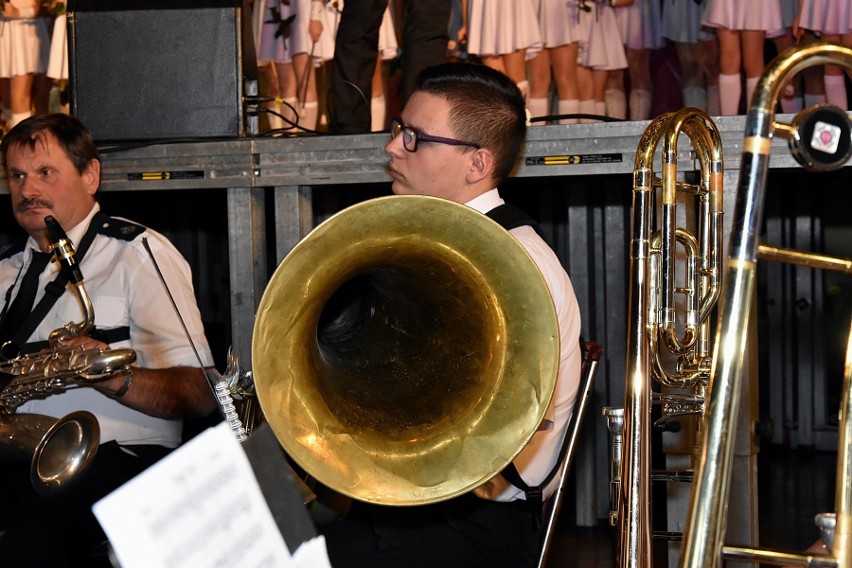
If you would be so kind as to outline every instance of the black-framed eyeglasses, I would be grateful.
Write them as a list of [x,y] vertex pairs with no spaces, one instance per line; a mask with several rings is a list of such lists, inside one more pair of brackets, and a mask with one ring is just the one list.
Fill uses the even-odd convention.
[[454,139],[429,135],[419,131],[413,127],[407,126],[398,117],[391,120],[391,136],[394,140],[398,135],[402,134],[403,147],[409,152],[416,152],[420,142],[430,142],[456,146],[466,146],[481,149],[480,145],[474,143],[462,141]]

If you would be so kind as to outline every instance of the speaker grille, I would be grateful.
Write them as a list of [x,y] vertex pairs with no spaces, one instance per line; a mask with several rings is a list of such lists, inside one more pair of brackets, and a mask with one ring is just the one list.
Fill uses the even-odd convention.
[[131,141],[185,138],[226,138],[244,135],[242,100],[242,78],[240,39],[240,9],[231,7],[213,8],[108,11],[102,7],[98,10],[69,12],[69,64],[71,112],[88,126],[97,141]]

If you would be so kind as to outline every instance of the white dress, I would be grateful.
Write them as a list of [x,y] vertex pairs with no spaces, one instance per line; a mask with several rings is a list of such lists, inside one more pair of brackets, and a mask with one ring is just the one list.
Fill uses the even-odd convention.
[[803,28],[817,33],[835,35],[843,35],[852,31],[852,8],[850,0],[803,0],[799,24]]
[[261,35],[261,39],[257,48],[259,65],[273,62],[278,63],[290,63],[292,59],[292,52],[286,37],[292,28],[292,22],[288,27],[282,23],[295,16],[296,8],[293,4],[285,4],[275,0],[267,0]]
[[399,47],[394,24],[390,9],[390,6],[384,12],[382,21],[379,32],[379,52],[381,59],[386,61],[394,59],[399,56]]
[[693,0],[663,0],[662,9],[662,33],[663,37],[677,43],[684,43],[693,44],[714,39],[714,33],[701,27],[707,5],[706,1],[701,5],[696,4]]
[[579,28],[581,37],[578,63],[582,66],[600,70],[612,70],[623,69],[627,67],[627,61],[614,9],[607,4],[595,3],[591,12],[581,11]]
[[68,79],[67,27],[67,15],[63,13],[55,18],[52,36],[50,46],[49,59],[47,69],[47,76],[52,79],[61,80]]
[[661,16],[660,6],[658,0],[637,0],[632,4],[627,6],[614,8],[624,45],[630,49],[657,49],[663,47],[664,43],[662,35]]
[[290,63],[294,54],[307,53],[312,55],[316,66],[325,61],[330,61],[334,55],[334,42],[341,9],[344,1],[324,3],[321,18],[323,30],[319,40],[314,44],[308,30],[310,19],[312,0],[293,0],[286,2],[279,0],[266,0],[266,15],[263,22],[260,45],[258,51],[258,62],[262,64],[270,62]]
[[709,4],[703,21],[703,25],[715,28],[724,28],[732,30],[764,30],[768,38],[777,37],[784,34],[784,30],[780,4],[779,0],[750,0],[746,1],[738,0],[707,0]]
[[314,56],[315,62],[318,66],[321,62],[327,62],[332,60],[334,56],[336,35],[339,24],[341,11],[344,9],[344,0],[338,0],[335,2],[329,2],[325,4],[321,19],[323,26],[323,31],[314,49]]
[[578,29],[579,23],[579,3],[575,0],[538,0],[537,13],[541,37],[545,48],[553,48],[578,42],[580,38]]
[[533,0],[470,0],[469,7],[467,32],[469,53],[481,56],[494,56],[508,54],[524,48],[528,59],[532,57],[543,47]]
[[[32,18],[11,19],[0,18],[0,77],[5,78],[22,75],[33,74],[42,74],[46,71],[50,41],[47,28],[44,22],[45,18]],[[7,0],[18,9],[31,10],[35,9],[35,3],[31,0]]]

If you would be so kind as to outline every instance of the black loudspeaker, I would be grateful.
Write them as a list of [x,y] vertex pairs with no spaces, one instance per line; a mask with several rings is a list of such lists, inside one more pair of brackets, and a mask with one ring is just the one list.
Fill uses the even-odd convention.
[[205,138],[231,138],[245,135],[243,96],[244,77],[243,60],[243,32],[251,17],[243,15],[242,2],[238,0],[81,0],[68,3],[69,88],[71,113],[88,127],[96,141],[148,141]]

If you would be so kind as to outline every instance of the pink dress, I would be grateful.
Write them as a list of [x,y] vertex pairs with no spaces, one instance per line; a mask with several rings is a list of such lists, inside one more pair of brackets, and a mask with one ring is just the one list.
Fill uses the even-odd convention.
[[537,0],[537,13],[541,37],[544,47],[551,48],[578,42],[580,38],[578,29],[579,23],[579,5],[576,0]]
[[580,18],[580,31],[581,37],[578,63],[582,66],[600,70],[612,70],[623,69],[627,67],[627,61],[614,8],[606,4],[600,3],[594,3],[591,12],[581,11]]
[[724,28],[734,30],[764,30],[768,38],[777,37],[784,34],[784,28],[779,0],[706,0],[709,2],[702,25],[715,28]]
[[526,49],[528,59],[542,49],[543,45],[533,0],[470,0],[467,31],[468,37],[468,52],[479,56],[493,56],[509,54],[521,49]]
[[799,24],[803,28],[818,33],[834,35],[842,35],[852,32],[852,8],[850,0],[803,0]]

